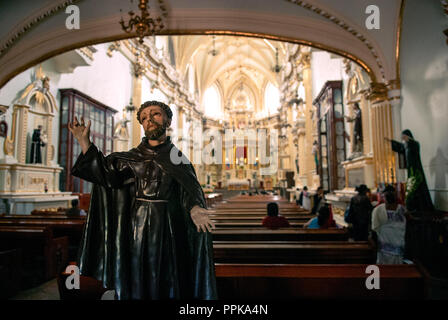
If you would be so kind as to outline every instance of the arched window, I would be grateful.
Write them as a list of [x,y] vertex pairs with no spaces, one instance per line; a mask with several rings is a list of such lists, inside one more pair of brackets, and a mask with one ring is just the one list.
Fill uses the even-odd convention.
[[205,92],[203,98],[203,108],[205,115],[211,118],[218,118],[222,116],[221,100],[221,96],[219,91],[216,85],[211,85]]
[[264,104],[265,106],[265,113],[269,115],[273,114],[278,113],[278,109],[280,106],[280,96],[278,88],[274,86],[271,82],[267,82],[269,83],[266,85],[264,98],[265,102]]

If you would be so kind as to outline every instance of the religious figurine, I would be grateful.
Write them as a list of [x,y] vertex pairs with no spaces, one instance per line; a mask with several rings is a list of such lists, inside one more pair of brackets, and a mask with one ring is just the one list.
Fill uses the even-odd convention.
[[3,121],[0,121],[0,137],[6,137],[7,135],[8,130],[8,126],[7,122]]
[[418,142],[414,139],[410,130],[407,129],[402,132],[402,137],[403,143],[387,138],[384,139],[391,142],[392,150],[400,154],[404,155],[405,164],[406,164],[408,180],[407,181],[405,203],[406,201],[406,208],[410,211],[432,211],[434,208],[430,195],[426,181],[420,157],[420,147]]
[[312,154],[314,158],[316,174],[318,171],[319,162],[318,155],[318,142],[316,141],[313,142],[312,150]]
[[362,153],[363,149],[362,140],[363,140],[362,129],[362,115],[361,110],[358,103],[354,103],[354,117],[350,118],[349,116],[346,116],[347,121],[350,122],[354,122],[354,152],[357,153]]
[[117,299],[216,299],[217,295],[213,256],[212,236],[210,232],[214,225],[208,216],[204,194],[191,164],[166,135],[166,130],[170,125],[173,114],[168,105],[157,101],[148,101],[141,106],[137,113],[137,119],[144,128],[145,136],[137,147],[125,152],[115,152],[105,157],[89,139],[91,121],[85,126],[84,119],[79,123],[77,118],[69,125],[69,129],[80,144],[82,151],[72,169],[72,175],[94,183],[89,211],[83,237],[81,242],[78,262],[81,275],[94,277],[102,282],[104,287],[116,290]]
[[30,163],[42,163],[41,148],[45,146],[47,144],[42,140],[41,135],[42,125],[38,125],[38,128],[34,130],[32,137]]

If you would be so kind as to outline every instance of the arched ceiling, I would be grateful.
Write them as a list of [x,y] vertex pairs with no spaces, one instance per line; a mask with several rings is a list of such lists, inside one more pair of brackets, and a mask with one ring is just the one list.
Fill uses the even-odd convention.
[[[278,86],[278,82],[277,73],[274,72],[274,67],[277,63],[276,58],[276,48],[279,49],[278,59],[279,63],[284,60],[285,52],[285,43],[274,41],[248,37],[222,36],[176,36],[172,38],[175,52],[177,70],[185,75],[190,65],[195,69],[199,87],[199,93],[203,93],[208,87],[217,82],[221,89],[224,97],[228,97],[230,88],[237,82],[243,81],[254,90],[261,91],[266,83],[269,81]],[[250,79],[251,81],[243,80]]]
[[[385,82],[397,79],[399,75],[399,40],[403,0],[346,0],[342,1],[326,0],[199,0],[192,1],[178,0],[164,0],[168,8],[168,16],[164,34],[218,34],[251,35],[278,40],[293,41],[337,53],[357,62],[365,68],[373,81]],[[48,58],[66,51],[91,44],[129,38],[118,23],[122,15],[127,18],[120,10],[127,12],[130,5],[128,1],[120,0],[16,0],[0,2],[0,88],[15,75]],[[65,12],[65,7],[74,2],[80,9],[81,21],[79,30],[68,30],[64,24],[68,16]],[[367,5],[377,5],[381,13],[381,30],[369,30],[364,26],[368,15],[365,12]],[[204,75],[207,79],[211,76],[205,71]],[[152,7],[158,7],[153,1]]]

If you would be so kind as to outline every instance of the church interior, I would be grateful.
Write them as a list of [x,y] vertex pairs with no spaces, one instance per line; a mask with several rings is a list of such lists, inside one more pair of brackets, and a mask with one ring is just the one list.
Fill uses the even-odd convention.
[[[136,113],[144,101],[161,101],[174,113],[167,134],[175,146],[191,161],[205,196],[213,227],[212,236],[218,298],[223,299],[302,299],[448,299],[448,126],[448,2],[443,0],[315,0],[179,1],[108,1],[104,0],[34,1],[0,2],[0,181],[0,298],[18,300],[100,299],[108,289],[99,280],[81,275],[81,291],[66,289],[67,266],[75,265],[88,215],[93,184],[72,175],[72,169],[82,151],[69,129],[75,118],[91,120],[90,141],[106,156],[115,152],[125,152],[139,145],[146,134]],[[377,254],[381,248],[370,217],[384,200],[383,193],[391,186],[397,202],[405,208],[406,224],[403,230],[401,263],[379,264]],[[346,218],[362,184],[369,190],[369,237],[360,241],[353,234],[354,223]],[[277,202],[279,213],[289,222],[287,227],[268,228],[262,224],[269,203]],[[366,266],[378,265],[381,272],[379,290],[366,289]],[[322,203],[329,210],[333,225],[312,230],[308,224],[321,215]],[[127,21],[150,12],[152,19],[142,34]],[[414,193],[429,193],[429,206]],[[406,129],[419,149],[411,151]],[[413,159],[421,164],[418,176],[412,166]],[[80,207],[76,216],[69,214],[71,207]],[[421,183],[425,188],[412,189],[413,184]]]

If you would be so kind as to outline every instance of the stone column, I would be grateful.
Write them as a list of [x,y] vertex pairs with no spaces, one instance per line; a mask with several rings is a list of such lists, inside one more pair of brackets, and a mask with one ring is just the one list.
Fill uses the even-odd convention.
[[29,111],[30,107],[25,105],[14,105],[14,113],[17,113],[16,122],[17,138],[14,142],[16,151],[15,156],[19,163],[26,163],[27,144],[28,118]]
[[305,135],[303,151],[303,155],[305,159],[303,163],[303,171],[306,175],[306,183],[309,188],[313,183],[313,176],[318,174],[315,171],[315,166],[314,159],[312,153],[312,148],[315,136],[313,129],[312,111],[313,109],[312,81],[311,62],[311,52],[307,52],[302,54],[301,62],[303,66],[302,72],[303,80],[303,85],[305,89],[304,114],[305,118]]
[[141,142],[142,137],[141,134],[141,125],[137,119],[137,112],[141,105],[142,87],[142,79],[140,74],[134,74],[132,88],[132,99],[133,103],[136,107],[136,110],[132,114],[131,118],[132,138],[132,147],[138,146]]
[[53,115],[49,115],[47,119],[47,142],[46,149],[47,153],[46,160],[46,164],[47,166],[51,166],[54,155],[53,145],[52,130]]
[[373,83],[368,91],[367,96],[371,103],[372,115],[371,124],[372,122],[372,135],[373,155],[375,170],[375,183],[377,184],[381,182],[390,183],[396,183],[396,158],[392,150],[389,142],[384,139],[386,137],[390,138],[394,136],[392,105],[388,99],[388,93],[385,84]]
[[300,187],[309,185],[308,178],[309,172],[309,168],[307,165],[307,144],[306,127],[306,123],[304,118],[300,118],[297,122],[298,147],[299,155],[299,165],[300,175],[299,173]]
[[367,156],[371,156],[373,152],[372,149],[372,132],[371,123],[372,125],[371,118],[371,109],[369,101],[366,99],[365,95],[361,95],[360,101],[359,104],[361,109],[362,115],[362,122],[363,144],[363,154]]
[[[388,92],[388,98],[390,102],[392,110],[392,118],[394,131],[393,132],[393,139],[401,142],[401,133],[403,129],[401,121],[401,86],[399,80],[392,80],[387,84]],[[407,172],[406,169],[399,169],[398,155],[395,153],[396,173],[396,181],[401,182],[406,181],[406,176]]]

